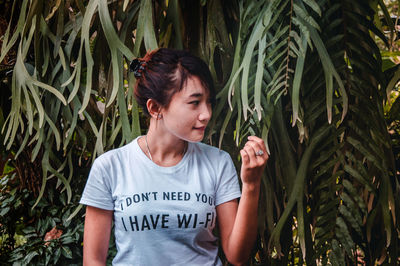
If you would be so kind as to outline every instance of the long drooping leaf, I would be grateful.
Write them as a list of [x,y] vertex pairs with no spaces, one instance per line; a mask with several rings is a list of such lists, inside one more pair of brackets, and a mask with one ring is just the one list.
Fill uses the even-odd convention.
[[[399,189],[397,172],[399,140],[399,99],[396,94],[399,72],[395,62],[386,60],[398,55],[393,49],[397,44],[394,23],[390,18],[391,10],[385,10],[385,1],[316,1],[312,0],[230,1],[153,1],[57,0],[47,6],[41,1],[13,1],[12,19],[2,39],[1,60],[16,52],[12,75],[8,73],[11,107],[2,129],[5,144],[19,157],[29,154],[28,160],[42,167],[35,206],[48,197],[46,189],[53,185],[61,195],[75,204],[81,190],[72,185],[86,178],[88,169],[97,155],[127,143],[144,132],[147,121],[134,99],[133,89],[135,80],[132,73],[128,73],[127,64],[134,57],[141,57],[147,51],[161,46],[188,50],[201,57],[209,64],[217,92],[217,102],[207,140],[229,151],[236,165],[241,166],[237,151],[249,134],[260,135],[266,143],[270,159],[263,175],[259,208],[259,235],[250,264],[285,265],[291,264],[326,265],[398,263],[398,241]],[[79,217],[79,207],[64,217]]]

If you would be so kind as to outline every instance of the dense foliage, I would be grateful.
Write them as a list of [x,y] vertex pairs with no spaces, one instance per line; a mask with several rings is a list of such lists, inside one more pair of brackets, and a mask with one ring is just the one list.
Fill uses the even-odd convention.
[[158,47],[170,47],[189,50],[202,58],[209,64],[218,92],[218,101],[205,141],[229,151],[239,168],[238,151],[244,138],[250,134],[261,135],[268,145],[270,159],[264,174],[260,204],[258,238],[250,263],[285,265],[289,264],[326,265],[399,263],[399,218],[400,208],[398,171],[400,163],[400,100],[397,95],[400,72],[397,50],[399,46],[398,19],[389,15],[400,13],[397,1],[307,0],[236,1],[226,0],[202,1],[64,0],[44,1],[36,0],[0,1],[5,14],[0,20],[1,38],[0,70],[2,95],[0,99],[1,153],[0,205],[1,261],[25,264],[80,264],[82,252],[83,209],[77,204],[92,162],[99,154],[127,143],[146,131],[146,120],[133,98],[134,76],[126,70],[130,60]]

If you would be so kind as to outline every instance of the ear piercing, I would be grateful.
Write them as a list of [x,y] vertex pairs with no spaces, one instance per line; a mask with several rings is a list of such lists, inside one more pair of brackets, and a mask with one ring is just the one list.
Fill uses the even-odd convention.
[[161,119],[162,117],[161,113],[160,115],[159,113],[157,116],[157,119]]

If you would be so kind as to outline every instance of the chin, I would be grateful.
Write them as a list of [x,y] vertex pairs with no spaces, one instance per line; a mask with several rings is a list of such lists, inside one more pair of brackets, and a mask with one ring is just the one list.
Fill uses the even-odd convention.
[[200,142],[204,139],[203,138],[200,138],[196,139],[186,139],[186,141],[194,143],[199,142]]
[[189,142],[201,142],[203,140],[204,136],[204,134],[200,136],[195,136],[186,138],[182,138],[185,140]]

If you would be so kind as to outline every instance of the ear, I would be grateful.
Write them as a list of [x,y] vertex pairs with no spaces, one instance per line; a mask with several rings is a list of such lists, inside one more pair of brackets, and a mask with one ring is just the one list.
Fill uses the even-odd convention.
[[161,119],[162,118],[161,109],[162,109],[159,103],[153,99],[148,99],[146,103],[146,106],[149,113],[151,117],[157,120]]

